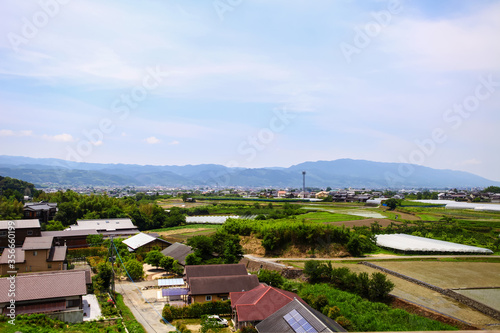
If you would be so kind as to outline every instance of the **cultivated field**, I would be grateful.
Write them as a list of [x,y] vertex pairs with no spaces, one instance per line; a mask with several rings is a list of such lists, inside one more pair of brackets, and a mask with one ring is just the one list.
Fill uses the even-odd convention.
[[500,288],[498,289],[476,289],[458,290],[454,290],[457,292],[465,296],[475,300],[499,311],[500,311]]
[[[429,289],[388,274],[388,278],[396,285],[391,294],[437,312],[456,318],[479,328],[486,329],[491,329],[491,325],[500,325],[500,321],[494,319],[468,307],[457,301]],[[385,267],[403,274],[410,270],[405,268],[415,265],[414,270],[424,269],[420,264],[437,264],[432,267],[438,267],[444,264],[451,264],[448,262],[401,262],[376,262],[377,265]],[[336,263],[332,261],[332,267],[347,267],[352,271],[357,273],[364,272],[370,274],[380,271],[360,264]],[[480,266],[483,270],[488,265],[493,265],[492,270],[500,269],[499,264],[491,263],[450,263],[453,264],[466,264],[457,266],[454,271],[458,273],[458,268],[462,266],[462,271],[467,271],[467,265],[476,264],[481,264]],[[294,266],[303,267],[303,262],[294,262]],[[431,283],[425,279],[425,274],[421,274],[422,280]],[[497,274],[497,283],[500,282]],[[483,284],[487,281],[492,282],[489,278]],[[452,266],[444,266],[448,268]],[[471,266],[478,268],[479,266]],[[493,277],[494,273],[490,275]]]
[[443,288],[453,289],[460,288],[471,288],[500,287],[500,263],[470,262],[421,261],[411,261],[407,262],[377,262],[376,264],[380,266],[397,272],[424,282]]

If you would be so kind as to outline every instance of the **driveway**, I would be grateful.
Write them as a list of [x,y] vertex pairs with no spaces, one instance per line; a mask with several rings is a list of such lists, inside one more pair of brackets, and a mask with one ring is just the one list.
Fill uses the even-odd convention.
[[116,282],[115,291],[123,295],[124,302],[130,309],[139,323],[141,323],[145,330],[150,333],[176,331],[175,327],[171,325],[165,325],[162,320],[161,313],[166,302],[157,302],[157,293],[158,289],[139,290],[146,286],[151,286],[156,285],[157,281],[147,281],[134,283],[127,281],[120,282]]

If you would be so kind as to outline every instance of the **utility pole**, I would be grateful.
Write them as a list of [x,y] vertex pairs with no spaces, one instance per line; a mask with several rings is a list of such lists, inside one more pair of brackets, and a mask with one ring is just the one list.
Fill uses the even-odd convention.
[[303,179],[303,198],[305,199],[306,192],[305,191],[305,179],[306,171],[302,171]]

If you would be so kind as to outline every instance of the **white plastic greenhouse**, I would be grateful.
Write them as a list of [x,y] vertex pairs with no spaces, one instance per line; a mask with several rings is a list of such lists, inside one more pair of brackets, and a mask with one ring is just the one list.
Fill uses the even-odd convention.
[[186,219],[186,223],[198,223],[217,224],[224,224],[227,219],[230,218],[237,219],[240,217],[238,216],[235,215],[231,216],[187,216]]
[[404,234],[385,234],[381,235],[376,235],[376,241],[378,246],[408,252],[442,252],[465,253],[488,254],[494,253],[491,250],[483,248],[465,245],[444,241]]

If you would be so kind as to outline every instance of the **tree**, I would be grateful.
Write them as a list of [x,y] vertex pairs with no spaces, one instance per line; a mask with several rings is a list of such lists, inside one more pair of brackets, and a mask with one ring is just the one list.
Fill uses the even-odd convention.
[[92,235],[88,235],[86,239],[87,244],[91,247],[95,247],[100,246],[103,244],[104,239],[102,234],[96,234]]
[[269,285],[274,287],[281,288],[284,282],[285,282],[285,278],[282,276],[280,272],[263,269],[261,269],[258,274],[258,278],[260,282],[265,283]]
[[369,292],[371,301],[382,301],[386,300],[389,294],[394,288],[394,284],[392,281],[388,280],[385,274],[378,272],[374,272],[376,273],[372,273],[370,282],[369,283]]
[[139,280],[143,278],[144,274],[143,266],[140,262],[135,259],[129,259],[124,265],[129,277],[133,280]]
[[48,231],[60,231],[66,229],[60,221],[49,221],[45,226],[45,230]]
[[385,203],[390,210],[394,210],[396,207],[400,205],[400,201],[394,198],[389,198],[391,199],[385,200]]
[[195,253],[191,253],[186,256],[185,261],[186,265],[201,265],[203,259],[200,257]]
[[176,261],[172,257],[168,256],[163,256],[160,261],[160,263],[159,265],[166,271],[172,271],[174,267],[174,265]]
[[161,252],[157,250],[153,250],[153,251],[148,252],[144,260],[144,262],[145,262],[153,266],[156,266],[157,269],[160,265],[161,260],[165,257],[164,256]]
[[311,283],[315,283],[319,281],[322,277],[323,269],[322,265],[319,261],[311,260],[310,260],[305,263],[304,269],[304,273]]
[[359,257],[363,254],[362,251],[362,245],[360,240],[358,236],[356,235],[352,235],[354,236],[351,236],[349,241],[347,244],[347,249],[351,255],[355,257]]
[[99,264],[98,263],[97,270],[96,281],[98,285],[98,289],[101,291],[107,290],[109,288],[112,276],[112,268],[110,263],[108,262],[103,262]]

